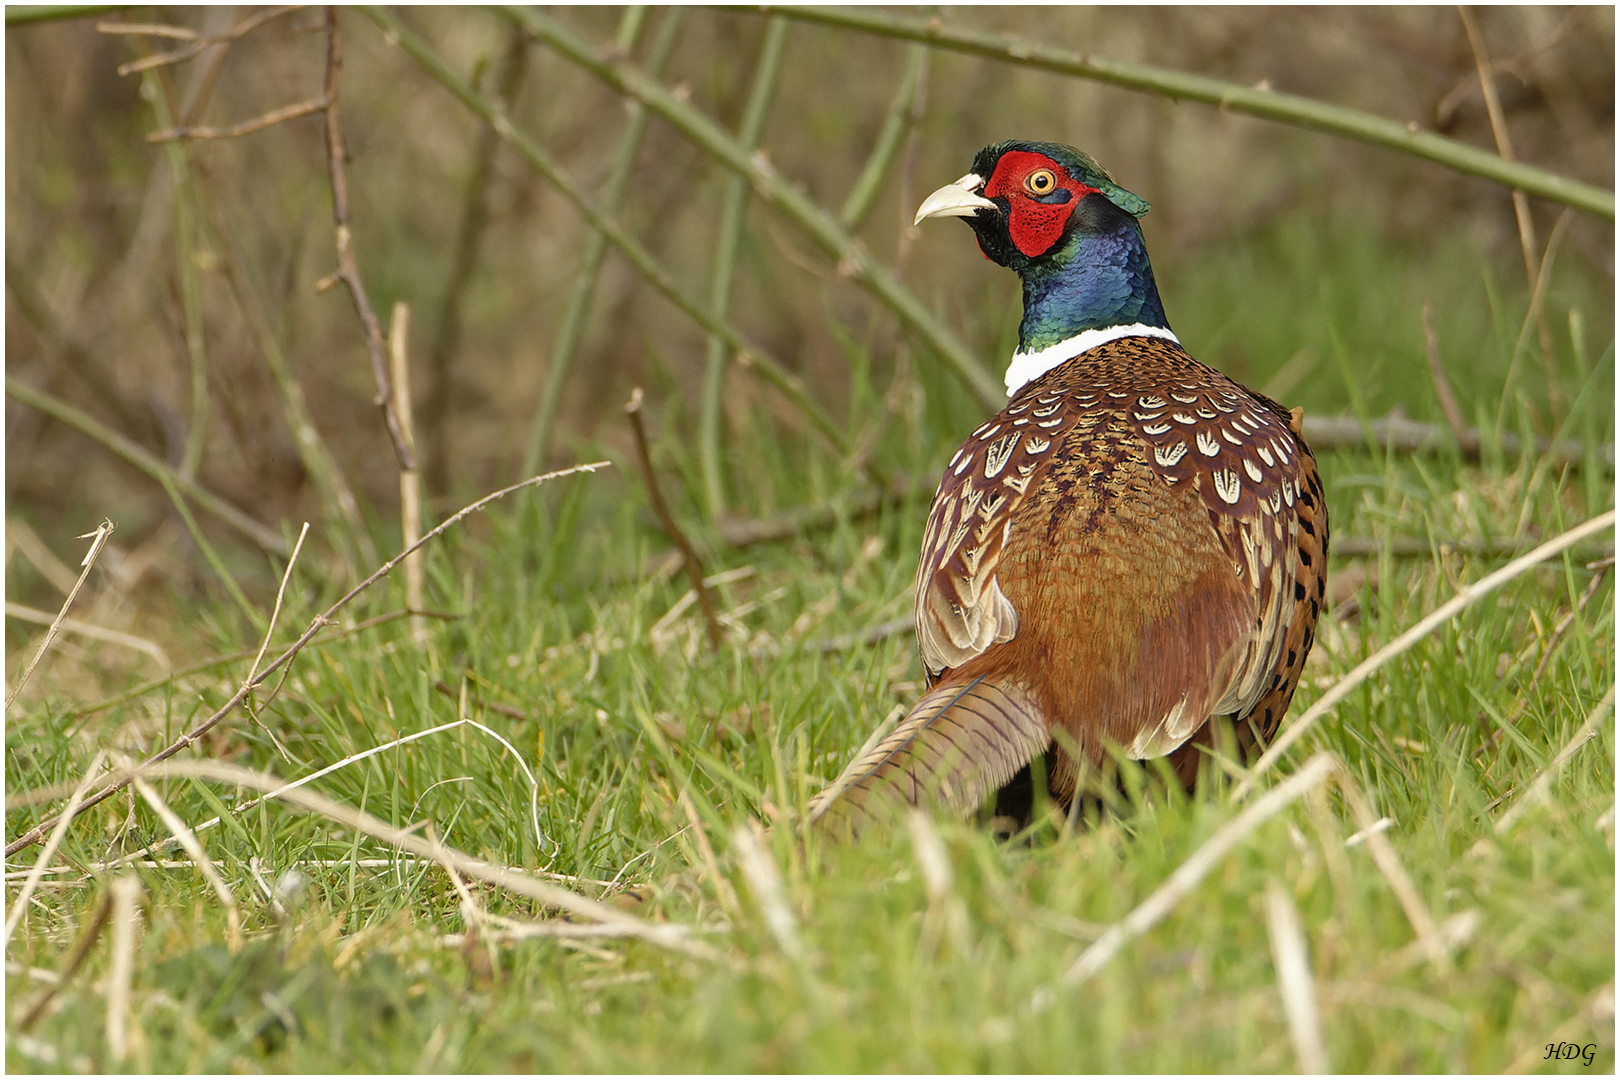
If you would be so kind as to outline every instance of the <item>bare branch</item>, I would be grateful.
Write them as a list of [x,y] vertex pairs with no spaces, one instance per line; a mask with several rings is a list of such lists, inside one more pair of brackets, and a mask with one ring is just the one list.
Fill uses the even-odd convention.
[[724,640],[724,632],[716,616],[710,590],[705,582],[701,563],[690,542],[674,520],[662,497],[650,457],[647,438],[641,416],[643,392],[638,386],[624,408],[634,434],[638,462],[652,505],[666,533],[678,545],[703,612],[711,645],[718,651]]
[[342,49],[337,6],[328,6],[326,13],[328,48],[324,91],[328,159],[333,198],[333,212],[339,277],[348,289],[363,327],[378,390],[374,403],[381,409],[400,468],[410,470],[418,469],[415,455],[407,440],[396,411],[387,355],[381,327],[363,286],[357,261],[353,253],[348,191],[344,161],[346,154],[342,137],[339,95]]
[[329,103],[323,98],[314,98],[276,109],[255,118],[224,128],[201,126],[169,128],[150,133],[145,137],[148,143],[161,143],[184,140],[200,140],[233,138],[256,132],[277,124],[317,113],[326,109]]

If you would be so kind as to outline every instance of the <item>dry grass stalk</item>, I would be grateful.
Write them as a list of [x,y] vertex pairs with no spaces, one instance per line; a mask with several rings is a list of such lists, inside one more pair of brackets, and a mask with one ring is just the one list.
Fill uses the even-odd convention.
[[[1252,805],[1222,827],[1181,864],[1163,884],[1119,922],[1112,925],[1077,959],[1060,981],[1063,987],[1077,986],[1093,977],[1130,941],[1146,932],[1168,915],[1237,844],[1295,800],[1308,794],[1330,777],[1338,785],[1353,813],[1364,828],[1376,821],[1368,803],[1336,755],[1322,751],[1308,760],[1295,774],[1257,799]],[[1433,920],[1385,836],[1374,832],[1368,839],[1369,852],[1403,908],[1428,956],[1438,964],[1443,964],[1446,956]],[[1056,1001],[1051,991],[1044,988],[1036,993],[1033,1008],[1042,1012]]]
[[779,868],[768,848],[764,830],[757,821],[750,820],[747,827],[739,826],[733,832],[733,847],[742,870],[759,905],[769,931],[784,954],[795,960],[802,958],[802,947],[797,935],[796,921],[787,901]]
[[679,793],[678,802],[688,820],[691,832],[703,861],[705,873],[714,888],[718,901],[729,918],[736,919],[740,913],[740,903],[729,880],[721,873],[715,852],[697,811],[688,793],[684,788]]
[[947,850],[930,816],[917,808],[907,812],[907,826],[928,899],[928,906],[918,944],[920,955],[930,958],[937,949],[941,937],[948,932],[958,952],[966,956],[970,945],[967,933],[966,912],[960,900],[953,892],[953,871]]
[[249,674],[243,685],[252,684],[274,633],[282,606],[286,588],[304,541],[310,528],[309,522],[304,522],[299,537],[290,556],[282,577],[264,638],[250,668]]
[[636,387],[624,408],[634,435],[638,463],[653,508],[667,534],[679,547],[703,613],[711,645],[717,652],[724,641],[725,635],[717,616],[701,563],[689,540],[676,523],[663,499],[651,460],[647,437],[641,415],[644,395],[640,387]]
[[[1110,926],[1097,941],[1087,948],[1062,977],[1061,986],[1075,987],[1091,979],[1129,942],[1161,921],[1244,838],[1342,767],[1334,755],[1323,752],[1312,757],[1300,770],[1264,795],[1205,841],[1158,889],[1119,922]],[[1054,1002],[1050,992],[1038,992],[1035,1006],[1040,1012]]]
[[78,539],[91,539],[90,548],[81,563],[82,570],[46,634],[39,648],[5,700],[7,711],[31,676],[58,633],[69,609],[94,565],[96,560],[115,527],[111,520],[105,520],[91,533],[81,535]]
[[1242,801],[1253,789],[1257,778],[1270,769],[1311,726],[1386,663],[1405,652],[1454,616],[1503,585],[1590,536],[1613,527],[1616,514],[1612,509],[1593,518],[1547,542],[1472,585],[1465,586],[1449,601],[1355,667],[1282,732],[1256,763],[1248,776],[1233,789],[1232,802]]
[[[416,445],[408,363],[409,308],[402,300],[393,306],[388,338],[389,354],[395,413],[399,420],[404,440],[414,458]],[[402,467],[400,472],[401,514],[403,545],[408,548],[420,538],[422,520],[421,471],[415,467]],[[405,560],[406,607],[414,613],[422,610],[424,581],[422,553],[418,550]],[[419,646],[425,644],[427,636],[426,621],[420,614],[412,614],[411,619],[412,640]]]
[[172,665],[166,653],[156,643],[140,637],[70,618],[64,618],[18,604],[7,602],[4,606],[5,614],[9,617],[41,625],[54,626],[60,631],[64,631],[84,637],[122,646],[150,656],[165,673],[172,671]]
[[146,763],[129,773],[150,777],[193,776],[275,793],[280,801],[322,816],[421,859],[451,863],[463,875],[483,881],[551,907],[621,929],[623,935],[703,959],[714,959],[716,952],[704,944],[690,940],[691,929],[678,924],[649,922],[613,907],[536,879],[532,875],[482,861],[451,847],[433,843],[407,829],[396,828],[371,815],[310,791],[292,788],[276,776],[220,762],[204,761]]
[[77,807],[93,782],[107,756],[106,750],[99,750],[93,757],[90,765],[70,796],[67,811],[62,815],[20,889],[4,927],[4,940],[0,944],[0,952],[9,947],[9,942],[26,909],[28,902],[48,867],[49,862],[59,846],[73,817],[72,811]]
[[1296,907],[1286,888],[1272,878],[1266,888],[1267,924],[1280,995],[1288,1021],[1300,1073],[1325,1074],[1331,1072],[1324,1044],[1316,990],[1309,965],[1307,944]]
[[130,997],[139,932],[139,903],[144,889],[138,877],[127,875],[115,879],[111,886],[111,953],[107,984],[106,1040],[113,1064],[121,1064],[127,1056],[129,1048]]
[[1380,819],[1346,768],[1336,759],[1335,780],[1353,815],[1365,836],[1365,845],[1376,866],[1396,896],[1432,963],[1443,970],[1448,962],[1448,955],[1431,914],[1405,870],[1382,828],[1377,827]]
[[240,914],[234,896],[193,831],[167,804],[153,787],[138,774],[132,778],[135,790],[149,805],[172,835],[188,853],[217,895],[225,912],[228,948],[234,953],[242,943]]
[[[1527,322],[1534,319],[1548,377],[1547,386],[1550,407],[1555,420],[1561,412],[1561,396],[1557,384],[1552,340],[1541,303],[1541,299],[1557,239],[1549,241],[1547,252],[1538,264],[1535,254],[1537,245],[1533,220],[1527,194],[1522,189],[1513,189],[1512,198],[1528,283],[1534,292]],[[1481,33],[1466,5],[1459,5],[1458,10],[1475,62],[1488,116],[1500,156],[1509,161],[1515,161],[1516,157],[1492,72],[1492,67]]]
[[[243,703],[253,688],[262,683],[273,673],[290,663],[321,629],[332,622],[336,614],[355,597],[388,574],[409,554],[434,539],[472,513],[509,494],[564,476],[609,467],[610,462],[602,461],[579,465],[530,478],[487,495],[452,515],[413,545],[385,563],[313,620],[304,633],[258,675],[253,683],[244,685],[218,710],[203,722],[148,759],[142,767],[164,761],[190,745],[224,719]],[[52,816],[6,846],[6,856],[41,841],[57,819]],[[80,813],[112,796],[129,783],[127,774],[85,801],[78,809]]]
[[1609,689],[1589,714],[1581,727],[1551,762],[1537,774],[1529,789],[1514,802],[1495,823],[1495,831],[1498,836],[1505,836],[1529,809],[1544,799],[1552,780],[1572,757],[1598,734],[1597,726],[1615,704],[1615,687],[1612,683]]

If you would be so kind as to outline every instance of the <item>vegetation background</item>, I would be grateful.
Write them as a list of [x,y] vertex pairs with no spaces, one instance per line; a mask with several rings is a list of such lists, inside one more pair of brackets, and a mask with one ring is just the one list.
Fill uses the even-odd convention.
[[[393,577],[342,610],[341,624],[176,761],[215,761],[297,778],[345,761],[306,789],[443,844],[614,905],[556,920],[556,902],[473,881],[333,813],[249,800],[247,782],[166,776],[102,802],[68,830],[38,888],[23,888],[37,848],[7,858],[9,1069],[1289,1070],[1312,1062],[1273,951],[1289,937],[1267,885],[1299,909],[1326,1061],[1339,1070],[1613,1069],[1613,937],[1612,536],[1606,533],[1511,583],[1374,676],[1285,756],[1280,773],[1331,750],[1375,808],[1447,955],[1412,952],[1414,923],[1342,795],[1284,809],[1085,986],[1053,990],[1064,971],[1238,813],[1221,791],[1186,800],[1137,782],[1105,812],[997,840],[982,822],[919,824],[829,850],[798,828],[803,804],[921,684],[905,619],[923,518],[942,462],[990,409],[930,334],[906,324],[795,219],[654,109],[641,111],[536,31],[536,17],[657,75],[678,104],[714,121],[837,218],[996,382],[1017,335],[1018,289],[955,225],[910,230],[915,204],[991,142],[1022,136],[1077,144],[1155,206],[1143,224],[1171,321],[1192,354],[1318,418],[1410,416],[1445,434],[1420,454],[1384,438],[1320,442],[1334,528],[1333,598],[1295,715],[1362,659],[1507,558],[1613,506],[1613,223],[1532,197],[1523,220],[1503,186],[1387,149],[1203,105],[814,22],[738,10],[578,8],[543,14],[414,8],[391,15],[342,10],[342,115],[354,256],[376,312],[409,305],[408,364],[428,522],[540,469],[605,458],[616,466],[497,502],[425,548],[425,622],[394,618],[408,598]],[[6,41],[6,662],[17,687],[100,519],[117,526],[47,657],[6,713],[7,839],[54,813],[86,772],[149,756],[232,698],[272,622],[270,657],[401,544],[400,469],[381,418],[366,337],[336,269],[331,182],[321,110],[231,138],[149,141],[178,122],[221,129],[321,95],[329,40],[320,9],[134,8],[68,18],[9,8]],[[959,9],[934,19],[1339,104],[1445,134],[1613,190],[1614,9],[1525,7],[1475,10],[1473,45],[1456,9]],[[724,319],[803,388],[796,402],[608,249],[588,299],[593,230],[513,140],[500,138],[407,48],[414,34],[639,241],[683,295]],[[641,480],[622,404],[642,386],[659,486],[712,576],[726,641],[713,650]],[[210,865],[171,846],[159,802],[195,829]],[[1594,1047],[1593,1061],[1543,1060],[1548,1042]],[[197,499],[200,488],[258,524],[232,526]],[[477,721],[364,757],[365,751],[459,718]],[[1478,445],[1451,439],[1445,385]],[[314,525],[277,604],[301,522]],[[1492,125],[1479,67],[1501,105]]]

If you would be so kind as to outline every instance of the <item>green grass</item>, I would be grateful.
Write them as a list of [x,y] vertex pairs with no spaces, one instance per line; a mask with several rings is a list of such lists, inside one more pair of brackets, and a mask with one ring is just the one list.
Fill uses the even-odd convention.
[[[1358,826],[1337,794],[1319,819],[1298,802],[1267,823],[1096,979],[1031,1010],[1092,939],[1153,891],[1235,812],[1220,790],[1186,798],[1144,785],[1070,832],[1051,819],[1000,842],[980,822],[939,821],[953,882],[932,900],[906,829],[875,830],[854,845],[802,844],[801,810],[888,711],[915,699],[922,674],[909,635],[837,653],[805,646],[904,615],[933,477],[977,411],[923,356],[919,386],[883,434],[876,458],[914,478],[911,497],[793,541],[735,552],[710,544],[710,571],[750,569],[718,590],[748,631],[714,654],[691,610],[654,643],[650,632],[687,590],[685,577],[648,572],[668,543],[648,526],[630,465],[514,498],[428,550],[429,607],[459,616],[432,623],[420,648],[402,620],[303,652],[282,689],[202,742],[200,754],[293,777],[457,716],[458,700],[435,687],[467,685],[470,716],[500,733],[539,771],[539,839],[529,823],[529,783],[502,744],[468,727],[383,752],[318,780],[314,789],[400,827],[428,821],[443,842],[495,862],[609,883],[578,886],[647,918],[692,926],[717,955],[702,959],[627,940],[472,942],[447,874],[307,812],[264,804],[201,834],[244,914],[246,943],[230,951],[221,907],[197,870],[135,867],[147,893],[133,985],[131,1069],[147,1071],[707,1070],[1290,1071],[1296,1067],[1271,958],[1263,898],[1272,879],[1289,889],[1303,918],[1332,1067],[1345,1071],[1493,1071],[1532,1051],[1534,1064],[1572,1073],[1614,1070],[1608,1020],[1582,1020],[1614,973],[1614,725],[1607,719],[1510,835],[1498,838],[1491,823],[1568,741],[1613,680],[1614,591],[1605,579],[1532,681],[1543,647],[1592,579],[1596,543],[1524,575],[1385,668],[1296,746],[1273,781],[1319,750],[1333,751],[1391,826],[1386,834],[1437,921],[1477,910],[1478,927],[1447,967],[1389,965],[1414,931],[1365,847],[1342,847]],[[1236,298],[1289,288],[1303,313],[1291,325],[1253,315],[1239,374],[1260,384],[1303,347],[1323,352],[1300,398],[1314,411],[1345,411],[1352,396],[1434,421],[1418,330],[1422,297],[1366,286],[1422,271],[1422,256],[1354,244],[1312,282],[1284,284],[1264,246],[1304,243],[1284,229],[1231,268],[1186,266],[1189,344],[1230,353]],[[1612,506],[1612,474],[1594,466],[1562,472],[1489,453],[1481,464],[1340,450],[1321,453],[1335,537],[1548,537]],[[245,661],[87,716],[75,708],[138,681],[95,677],[95,656],[52,660],[9,717],[5,776],[10,795],[77,779],[99,747],[140,757],[194,724],[233,692]],[[26,969],[59,970],[109,884],[110,874],[72,871],[39,890],[8,951],[9,1070],[114,1069],[104,1035],[109,949],[104,939],[25,1040],[16,1021],[43,986]],[[1502,560],[1459,555],[1403,560],[1387,554],[1332,565],[1357,602],[1325,618],[1293,711],[1297,715],[1345,670]],[[755,513],[843,496],[856,480],[763,406],[746,417],[758,445],[733,457],[732,483]],[[1459,271],[1445,280],[1443,339],[1485,362],[1463,393],[1469,413],[1493,418],[1519,317]],[[118,796],[80,819],[53,862],[83,868],[166,835],[153,813]],[[256,642],[241,612],[216,588],[200,600],[175,595],[168,647],[186,658],[230,653]],[[731,849],[734,828],[765,820],[804,952],[783,951]],[[1613,349],[1602,357],[1561,355],[1572,435],[1612,443]],[[679,515],[698,521],[691,415],[666,407],[655,452]],[[342,590],[314,556],[296,568],[277,641],[287,641]],[[871,326],[842,327],[856,373],[850,423],[875,420],[887,387],[869,385]],[[171,777],[157,787],[193,825],[248,795]],[[741,908],[728,915],[677,796],[688,792]],[[283,922],[253,880],[253,859],[270,882],[296,867],[310,880]],[[403,587],[390,581],[345,612],[348,623],[399,608]],[[1594,1062],[1541,1062],[1539,1047],[1556,1038],[1596,1046]],[[489,913],[543,918],[528,900],[474,886]],[[39,820],[41,807],[7,811],[10,837]],[[27,661],[28,638],[12,637],[11,669]],[[1519,387],[1534,385],[1541,365],[1522,358]],[[1356,362],[1335,361],[1333,332]]]

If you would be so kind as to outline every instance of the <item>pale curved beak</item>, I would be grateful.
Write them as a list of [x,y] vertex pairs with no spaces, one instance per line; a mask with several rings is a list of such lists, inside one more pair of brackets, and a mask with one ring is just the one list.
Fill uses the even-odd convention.
[[997,204],[975,193],[984,185],[984,180],[976,174],[969,173],[957,181],[935,191],[922,202],[914,219],[914,226],[927,218],[948,216],[971,217],[981,209],[998,210]]

